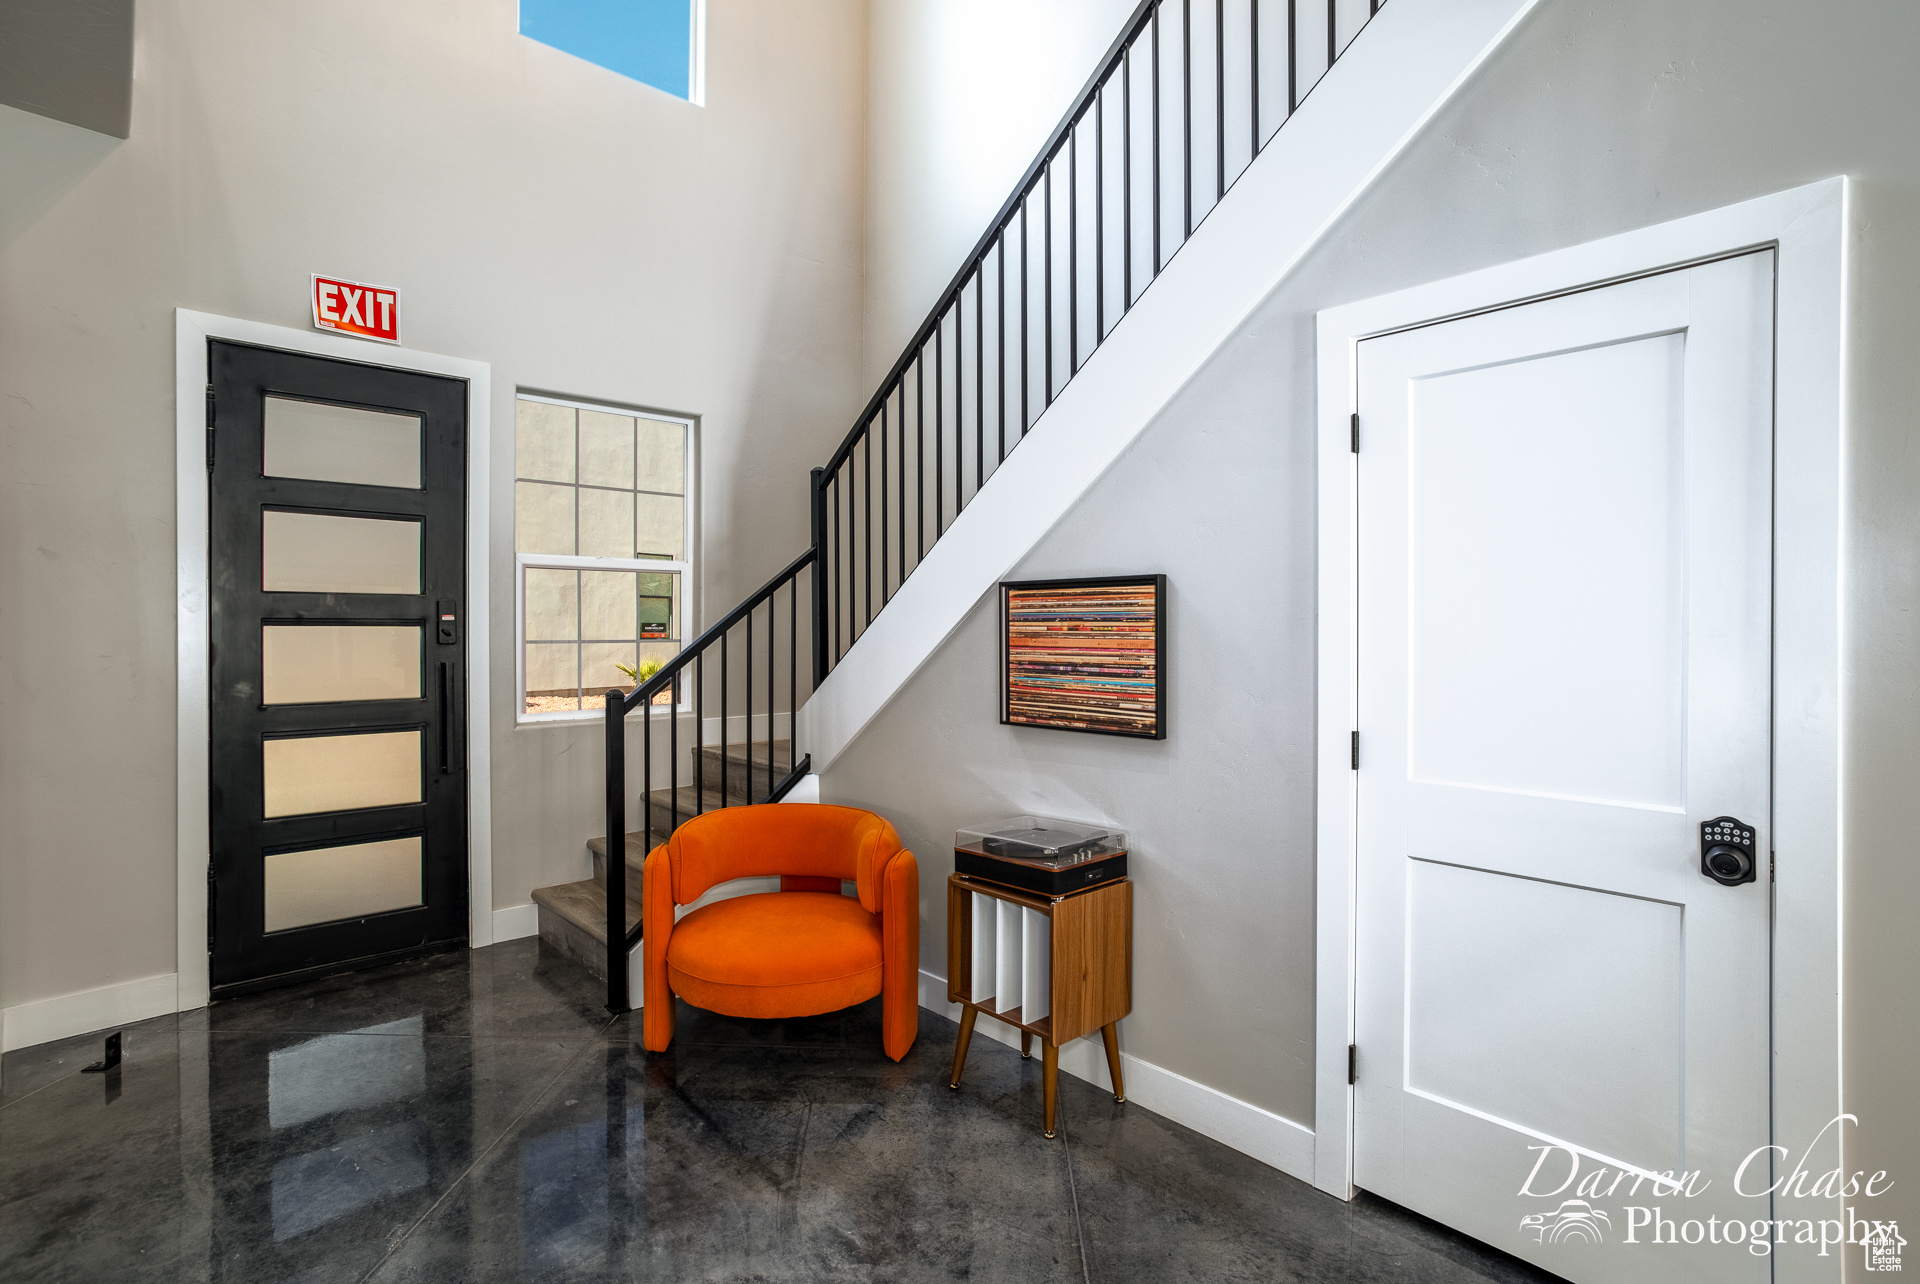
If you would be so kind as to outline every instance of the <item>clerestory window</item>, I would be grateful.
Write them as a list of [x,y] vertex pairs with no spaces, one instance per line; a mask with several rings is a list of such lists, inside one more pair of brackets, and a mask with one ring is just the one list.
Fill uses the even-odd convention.
[[519,28],[520,34],[697,105],[703,104],[705,0],[520,0]]

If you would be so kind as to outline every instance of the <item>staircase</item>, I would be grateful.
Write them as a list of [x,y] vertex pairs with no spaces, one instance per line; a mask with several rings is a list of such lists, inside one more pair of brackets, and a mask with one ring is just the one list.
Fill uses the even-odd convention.
[[[616,966],[639,942],[637,899],[644,853],[690,814],[741,803],[777,802],[809,772],[824,769],[1193,377],[1539,0],[1363,0],[1224,6],[1141,0],[1107,54],[833,454],[811,477],[812,546],[634,690],[607,693],[605,831],[626,834],[624,861],[607,863],[603,841],[594,840],[595,878],[535,892],[542,936],[607,980],[609,1011],[629,1010],[629,968]],[[627,832],[629,758],[641,776],[642,830]],[[781,726],[808,752],[796,761]],[[624,932],[611,903],[627,900]],[[717,712],[720,745],[705,744]]]
[[[699,747],[693,754],[694,785],[655,791],[646,796],[646,809],[651,821],[651,843],[647,829],[626,833],[624,846],[626,927],[630,933],[638,928],[641,916],[642,866],[652,846],[664,841],[679,824],[704,811],[748,803],[767,793],[791,772],[791,740]],[[606,976],[608,914],[606,865],[607,844],[603,836],[587,842],[593,875],[587,879],[534,890],[541,939],[556,952],[579,963],[604,981]]]

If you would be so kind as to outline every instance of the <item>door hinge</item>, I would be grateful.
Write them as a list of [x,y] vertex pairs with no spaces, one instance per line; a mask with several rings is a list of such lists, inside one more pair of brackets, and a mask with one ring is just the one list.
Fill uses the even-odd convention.
[[1357,454],[1359,450],[1360,418],[1356,411],[1351,416],[1350,422],[1351,434],[1351,452]]
[[205,393],[206,469],[210,473],[215,469],[215,395],[213,387],[209,385]]
[[1357,1082],[1357,1045],[1350,1044],[1347,1050],[1348,1055],[1347,1076],[1347,1081],[1350,1086]]
[[1360,739],[1359,734],[1357,730],[1351,732],[1351,769],[1357,770],[1360,764]]

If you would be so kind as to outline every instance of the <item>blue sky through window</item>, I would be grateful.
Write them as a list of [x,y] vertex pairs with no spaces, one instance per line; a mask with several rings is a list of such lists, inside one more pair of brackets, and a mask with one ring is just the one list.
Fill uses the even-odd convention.
[[691,99],[692,0],[520,0],[519,31],[523,35],[679,97]]

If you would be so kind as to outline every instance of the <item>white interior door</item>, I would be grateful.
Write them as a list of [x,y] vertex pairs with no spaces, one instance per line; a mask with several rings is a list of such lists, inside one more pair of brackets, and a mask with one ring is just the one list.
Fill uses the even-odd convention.
[[[1363,341],[1359,355],[1357,1051],[1354,1178],[1359,1185],[1582,1283],[1765,1280],[1771,1260],[1726,1243],[1654,1244],[1635,1207],[1683,1224],[1767,1217],[1766,1203],[1732,1191],[1740,1160],[1768,1142],[1772,251],[1767,251]],[[1702,874],[1701,824],[1729,814],[1753,834],[1757,879],[1729,886]],[[1635,1174],[1702,1173],[1691,1196],[1634,1185]]]

